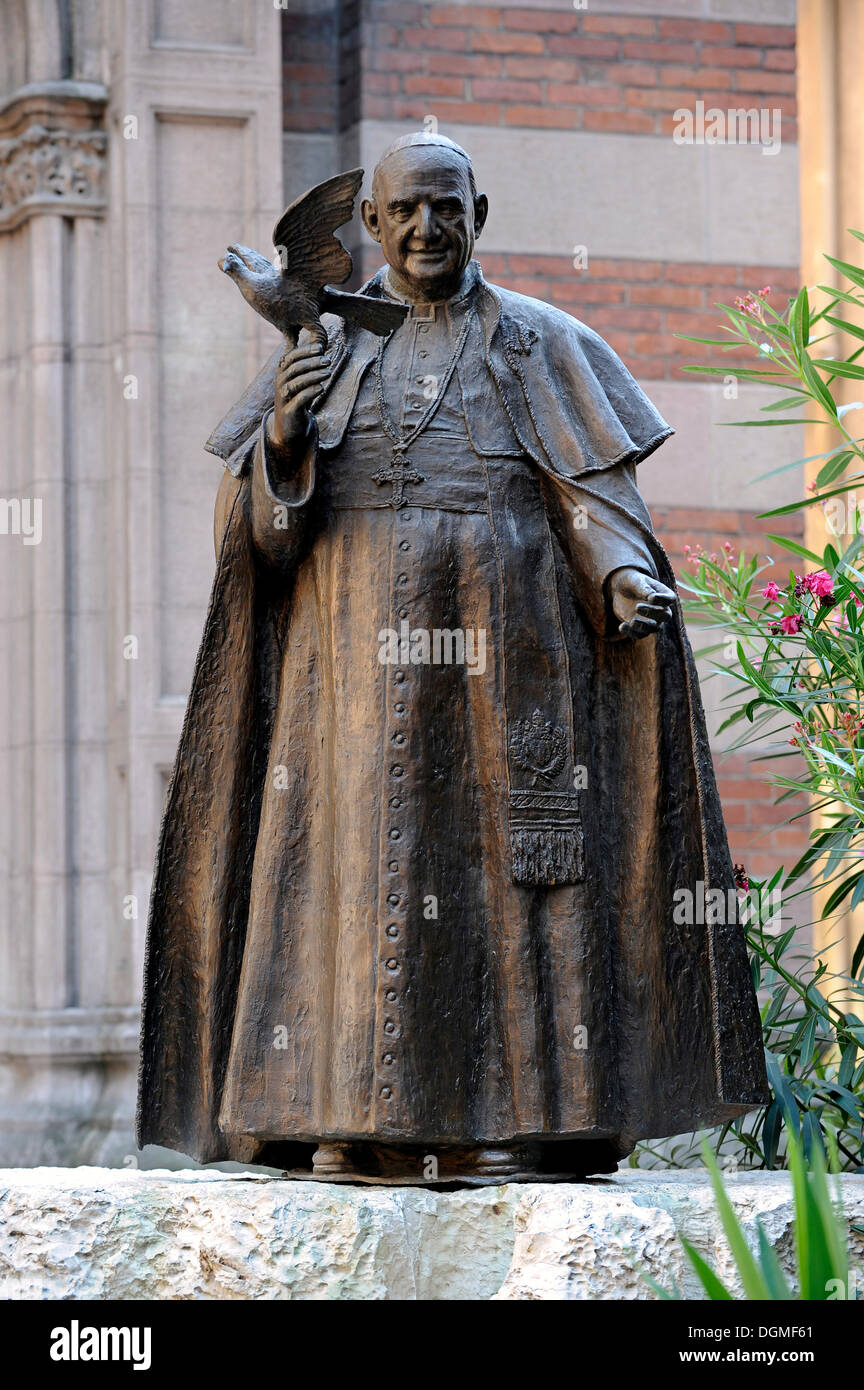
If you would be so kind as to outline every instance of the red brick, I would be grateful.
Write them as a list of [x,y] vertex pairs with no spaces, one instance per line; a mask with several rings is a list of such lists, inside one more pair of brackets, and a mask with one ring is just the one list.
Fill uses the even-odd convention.
[[559,281],[550,286],[550,292],[562,299],[573,302],[589,304],[624,304],[627,287],[606,281],[593,281],[581,274],[570,283]]
[[396,49],[387,49],[373,54],[374,65],[377,69],[385,71],[416,72],[426,70],[426,54],[415,51],[403,51]]
[[463,28],[430,28],[404,28],[401,34],[401,42],[404,48],[429,49],[441,48],[456,51],[468,49],[468,30]]
[[574,61],[567,59],[552,59],[545,57],[508,57],[504,60],[506,76],[523,79],[545,79],[553,81],[568,80],[578,74],[577,66]]
[[508,283],[515,292],[531,297],[541,297],[548,286],[544,278],[533,278],[522,276],[511,276]]
[[649,18],[638,18],[634,16],[628,16],[586,15],[583,19],[581,27],[583,32],[611,33],[626,36],[634,36],[649,37],[654,35],[656,31],[655,19]]
[[[395,98],[382,95],[374,95],[367,92],[363,92],[360,99],[361,113],[363,117],[370,119],[390,120],[396,119]],[[420,115],[419,119],[424,118],[425,112]]]
[[541,83],[524,81],[500,79],[474,79],[472,83],[472,96],[478,100],[491,100],[495,101],[540,103],[543,99],[543,87]]
[[404,23],[408,24],[421,23],[424,17],[426,6],[420,3],[407,3],[403,0],[393,0],[393,4],[385,4],[378,0],[374,9],[375,17],[383,22]]
[[633,346],[635,352],[642,355],[651,356],[657,356],[663,353],[667,356],[675,351],[675,340],[666,335],[660,336],[656,333],[638,333],[634,335]]
[[[750,778],[724,776],[720,780],[723,798],[731,801],[738,800],[751,801],[755,791],[764,786],[763,778],[757,776]],[[737,516],[730,530],[737,530]]]
[[[578,36],[551,37],[547,40],[546,47],[549,54],[573,54],[579,56],[607,59],[617,58],[619,53],[619,44],[615,41],[587,38]],[[644,56],[639,54],[624,56]]]
[[773,25],[735,24],[734,41],[737,44],[767,46],[787,46],[794,47],[796,39],[796,31],[794,25]]
[[569,33],[581,27],[578,14],[540,9],[512,9],[503,11],[503,21],[505,28],[541,32],[554,32]]
[[570,274],[573,269],[571,258],[563,256],[554,256],[539,254],[520,254],[514,253],[509,256],[510,265],[514,273],[525,274],[541,273],[548,276],[560,276]]
[[[764,68],[769,69],[792,71],[796,70],[796,52],[792,49],[769,49],[764,56]],[[745,49],[739,51],[750,52]]]
[[429,24],[437,26],[457,25],[496,28],[501,22],[501,12],[498,8],[465,6],[439,6],[435,4],[428,4],[423,8]]
[[599,106],[620,106],[622,102],[621,88],[611,86],[591,86],[574,83],[566,84],[549,84],[547,91],[547,101],[553,105],[557,104]]
[[740,272],[737,266],[718,264],[688,263],[682,262],[667,265],[665,275],[666,280],[673,283],[700,284],[725,284],[737,286],[740,282],[739,277]]
[[622,57],[642,59],[655,62],[697,63],[697,50],[695,44],[677,43],[653,43],[635,41],[622,44]]
[[797,268],[761,266],[747,266],[744,275],[745,283],[754,285],[755,290],[769,284],[775,290],[779,289],[795,291],[800,287],[800,274]]
[[670,378],[672,374],[669,363],[664,359],[630,352],[627,358],[626,365],[639,382],[661,381]]
[[493,55],[438,53],[429,53],[427,62],[428,70],[432,74],[492,77],[500,74],[502,66],[502,58]]
[[588,131],[638,134],[653,133],[655,128],[654,117],[645,113],[599,110],[586,110],[583,114],[583,128]]
[[[446,99],[436,99],[434,113],[441,119],[453,122],[486,125],[500,125],[502,107],[494,104]],[[420,116],[421,120],[427,112],[420,113],[417,107],[411,110],[397,110],[397,118]]]
[[625,91],[625,104],[629,106],[635,106],[661,109],[669,111],[673,108],[684,108],[689,109],[694,100],[694,92],[682,89],[670,88],[649,89],[636,87],[627,87]]
[[287,62],[282,65],[282,76],[284,81],[295,82],[316,82],[324,84],[332,84],[336,77],[335,67],[324,63],[312,64],[304,64]]
[[659,261],[600,258],[591,258],[589,268],[592,278],[608,278],[625,280],[656,280],[662,275],[663,263]]
[[728,23],[695,21],[687,19],[661,19],[659,23],[659,33],[661,38],[680,39],[689,39],[702,42],[715,43],[722,43],[731,41],[733,37],[732,27]]
[[[400,78],[398,74],[377,72],[370,71],[365,75],[363,85],[366,91],[381,95],[392,95],[398,93],[400,89]],[[409,78],[408,81],[415,80],[426,83],[428,78],[423,76],[418,78]]]
[[723,86],[727,84],[730,92],[732,91],[732,74],[722,68],[699,68],[695,69],[669,65],[660,68],[660,78],[662,85],[670,87],[689,87],[703,91],[706,84]]
[[634,304],[698,307],[703,307],[703,292],[698,289],[666,285],[634,285],[630,291],[630,302]]
[[283,128],[287,130],[301,132],[312,132],[329,131],[332,127],[332,117],[320,111],[307,108],[298,108],[285,113]]
[[707,65],[720,65],[730,67],[757,67],[762,65],[762,55],[755,49],[732,46],[712,46],[706,45],[701,49],[700,60]]
[[618,306],[613,305],[595,310],[592,319],[599,327],[627,328],[637,332],[656,333],[660,331],[662,323],[662,316],[659,310],[632,308],[626,305]]
[[[667,326],[671,332],[695,333],[701,336],[717,336],[714,331],[717,325],[718,317],[715,310],[707,310],[701,313],[687,314],[671,311],[667,315]],[[692,345],[689,350],[693,350]]]
[[426,94],[431,97],[440,96],[449,96],[462,97],[466,95],[464,78],[458,77],[431,76],[426,73],[406,76],[404,80],[404,89],[407,94]]
[[482,265],[485,277],[496,284],[509,277],[510,272],[507,263],[508,259],[506,255],[498,255],[491,253],[482,256]]
[[606,80],[612,80],[621,85],[655,85],[658,80],[658,73],[664,69],[645,64],[618,62],[613,65],[603,65],[603,72]]
[[[625,332],[617,332],[613,330],[603,334],[604,338],[613,349],[625,362],[630,355],[631,351],[631,337]],[[585,322],[589,321],[587,316]],[[590,317],[593,319],[593,313]]]
[[549,108],[541,106],[534,107],[519,105],[505,108],[504,115],[507,126],[520,126],[555,129],[574,129],[579,128],[581,117],[579,111],[562,108]]
[[395,26],[375,23],[370,26],[368,34],[368,41],[367,50],[373,53],[377,49],[398,45],[401,39],[401,30]]
[[764,93],[779,92],[793,94],[796,89],[796,80],[794,74],[782,72],[752,71],[748,70],[737,73],[737,90]]
[[491,30],[482,32],[472,32],[470,36],[470,45],[473,50],[491,52],[506,53],[538,54],[543,52],[543,40],[536,35]]

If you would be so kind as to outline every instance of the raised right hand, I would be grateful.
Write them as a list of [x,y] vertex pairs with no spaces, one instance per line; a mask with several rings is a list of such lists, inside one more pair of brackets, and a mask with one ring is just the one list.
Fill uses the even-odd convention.
[[287,451],[307,433],[309,407],[323,389],[330,373],[330,355],[317,341],[293,348],[283,355],[276,373],[273,414],[270,426],[271,441],[276,447]]

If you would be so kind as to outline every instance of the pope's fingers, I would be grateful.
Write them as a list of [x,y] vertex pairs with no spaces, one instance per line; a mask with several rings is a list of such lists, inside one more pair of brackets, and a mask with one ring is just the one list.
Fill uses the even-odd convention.
[[280,388],[282,399],[287,401],[293,398],[301,391],[313,384],[323,384],[329,378],[329,368],[306,371],[283,383]]
[[636,612],[641,615],[662,621],[667,621],[671,616],[670,608],[660,603],[653,604],[645,602],[641,602],[636,605]]
[[297,394],[293,399],[293,403],[299,406],[307,406],[313,402],[321,393],[321,388],[318,384],[307,388]]
[[319,342],[312,342],[292,349],[283,354],[279,364],[279,372],[285,371],[295,364],[311,357],[322,357],[327,356],[329,361],[329,353]]
[[650,597],[652,601],[664,603],[673,603],[677,601],[677,593],[658,580],[649,581],[650,591]]

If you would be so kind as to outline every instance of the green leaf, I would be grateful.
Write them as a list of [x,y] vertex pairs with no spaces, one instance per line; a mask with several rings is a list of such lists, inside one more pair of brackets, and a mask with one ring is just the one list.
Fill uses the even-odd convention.
[[750,1300],[766,1300],[771,1296],[756,1260],[750,1250],[742,1228],[727,1195],[714,1155],[703,1138],[701,1147],[705,1163],[708,1168],[721,1223],[737,1267],[746,1296]]
[[769,1297],[775,1301],[795,1301],[795,1295],[787,1282],[775,1251],[766,1237],[761,1221],[757,1220],[757,1226],[759,1238],[759,1250],[762,1273],[769,1292]]
[[764,1121],[762,1135],[763,1150],[766,1167],[770,1169],[774,1168],[776,1163],[780,1136],[782,1125],[782,1116],[780,1108],[775,1099],[768,1108]]
[[844,472],[853,456],[852,452],[847,450],[839,453],[822,467],[817,474],[816,483],[819,489],[831,483]]
[[[848,279],[860,287],[864,289],[864,270],[849,263],[832,257],[826,254],[825,258],[834,268],[838,270]],[[831,290],[830,293],[837,294],[837,290]]]
[[830,323],[839,330],[847,333],[860,339],[864,340],[864,328],[849,321],[826,314],[826,321]]
[[710,1300],[715,1301],[733,1301],[732,1295],[713,1271],[685,1237],[679,1233],[679,1238],[692,1265]]
[[807,1068],[812,1058],[815,1046],[817,1017],[814,1013],[805,1023],[799,1047],[799,1060],[802,1068]]
[[817,360],[812,363],[813,367],[829,372],[834,377],[839,377],[857,379],[864,379],[864,367],[848,361],[824,359],[826,360]]

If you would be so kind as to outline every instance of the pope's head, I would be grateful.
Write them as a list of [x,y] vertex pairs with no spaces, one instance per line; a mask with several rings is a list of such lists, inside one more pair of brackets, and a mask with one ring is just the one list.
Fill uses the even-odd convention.
[[424,301],[446,299],[458,289],[465,269],[471,259],[475,241],[485,223],[488,207],[486,196],[477,193],[470,158],[463,149],[445,137],[421,132],[400,138],[384,152],[374,171],[371,199],[364,200],[360,211],[367,231],[380,245],[390,268],[394,288],[408,298]]

